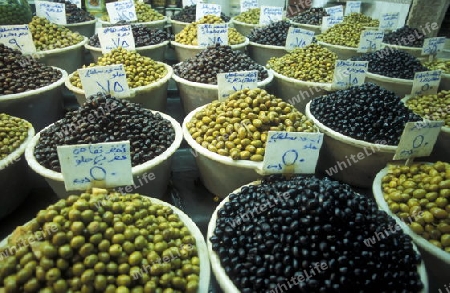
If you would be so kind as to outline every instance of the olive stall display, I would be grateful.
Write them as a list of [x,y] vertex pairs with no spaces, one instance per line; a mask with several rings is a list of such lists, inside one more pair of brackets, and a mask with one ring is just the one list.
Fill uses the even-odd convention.
[[310,30],[315,32],[315,34],[320,34],[321,32],[322,18],[329,15],[324,8],[320,7],[314,7],[306,10],[289,19],[289,20],[294,27],[299,27],[305,29]]
[[399,28],[394,31],[386,33],[383,38],[383,45],[388,48],[396,49],[404,51],[409,53],[416,57],[422,57],[421,53],[423,44],[426,37],[425,31],[405,25],[404,27]]
[[365,187],[370,187],[378,171],[385,167],[393,158],[405,126],[407,122],[424,121],[421,117],[405,106],[398,96],[394,93],[372,83],[365,83],[360,86],[353,86],[347,89],[337,91],[314,99],[306,106],[306,114],[318,127],[320,131],[324,133],[324,141],[320,153],[317,168],[319,172],[354,186]]
[[30,22],[32,18],[32,11],[30,6],[26,0],[7,0],[0,3],[0,25],[15,25],[26,24]]
[[251,32],[253,28],[262,26],[260,25],[259,25],[261,9],[259,8],[254,8],[243,12],[236,16],[231,18],[231,22],[238,32],[245,36],[247,36]]
[[[139,103],[146,108],[160,111],[164,111],[167,103],[167,92],[168,82],[172,76],[173,71],[171,67],[163,62],[155,61],[148,57],[141,56],[139,53],[129,51],[119,47],[100,57],[96,63],[92,63],[87,66],[83,66],[83,68],[91,68],[97,66],[103,66],[123,64],[124,70],[126,74],[127,83],[130,89],[130,97],[125,98],[132,102]],[[86,98],[78,71],[74,71],[65,82],[66,87],[75,94],[79,104],[82,105]]]
[[[0,282],[3,292],[158,292],[185,292],[196,293],[201,286],[201,271],[210,264],[200,255],[205,242],[197,238],[192,225],[184,222],[174,208],[168,204],[137,194],[123,194],[100,189],[69,196],[66,200],[60,200],[37,213],[34,218],[23,226],[18,227],[3,245],[1,249],[7,256],[0,265]],[[33,239],[33,245],[22,245]],[[17,249],[9,256],[12,247]]]
[[[224,292],[241,293],[278,291],[287,292],[372,292],[374,287],[377,292],[428,292],[428,281],[424,265],[420,254],[409,236],[402,229],[392,229],[395,225],[395,220],[379,209],[375,201],[354,191],[350,186],[329,179],[296,175],[288,178],[276,174],[233,191],[216,209],[208,226],[207,243],[213,270]],[[369,242],[376,235],[388,233],[389,237],[384,238],[379,241]]]
[[[171,16],[170,20],[172,27],[173,33],[176,34],[180,32],[186,26],[190,23],[195,22],[196,20],[196,10],[197,6],[198,5],[194,4],[192,5],[186,6],[183,8],[178,12],[172,16]],[[220,16],[225,23],[231,22],[230,21],[230,17],[221,12]]]
[[52,0],[52,2],[64,4],[65,5],[66,23],[68,23],[64,26],[75,32],[77,32],[84,36],[88,37],[92,36],[95,32],[95,28],[96,22],[95,16],[79,7],[77,5],[65,0]]

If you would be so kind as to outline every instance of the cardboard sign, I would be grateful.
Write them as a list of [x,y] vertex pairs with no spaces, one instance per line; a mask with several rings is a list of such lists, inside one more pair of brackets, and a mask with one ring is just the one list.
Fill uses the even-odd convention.
[[252,9],[260,7],[259,6],[259,1],[257,0],[241,0],[240,3],[240,11],[241,13]]
[[130,22],[135,21],[137,21],[137,18],[135,6],[133,0],[125,0],[121,1],[108,3],[106,3],[106,8],[109,16],[110,22],[111,23],[113,24],[122,21]]
[[218,100],[221,101],[226,100],[231,93],[247,88],[252,89],[257,88],[258,76],[258,70],[253,70],[251,71],[243,71],[237,72],[223,73],[217,74],[218,86]]
[[333,17],[339,17],[344,16],[344,12],[343,7],[342,5],[337,5],[339,6],[335,6],[326,8],[323,9],[327,12],[327,14]]
[[102,51],[102,53],[107,53],[116,48],[121,47],[127,50],[135,50],[135,43],[133,34],[132,29],[130,25],[126,25],[124,26],[117,26],[102,28],[99,29],[98,35]]
[[314,37],[314,31],[306,30],[306,29],[290,27],[288,31],[285,47],[287,51],[291,51],[295,49],[296,48],[302,48],[312,43],[312,41]]
[[366,74],[368,70],[368,61],[359,61],[341,60],[337,60],[336,62],[333,81],[333,87],[337,89],[345,89],[352,86],[358,86],[363,84],[365,80]]
[[384,31],[387,30],[395,30],[398,26],[398,25],[400,14],[401,13],[398,12],[394,13],[385,13],[381,15],[380,24],[379,29]]
[[221,5],[216,4],[198,3],[196,7],[196,20],[198,20],[202,18],[207,15],[214,15],[220,17],[221,15]]
[[28,24],[23,25],[16,25],[0,26],[0,42],[6,46],[12,49],[19,50],[24,54],[31,54],[36,52],[36,50]]
[[368,52],[372,52],[381,49],[381,44],[383,40],[384,35],[384,31],[368,30],[364,30],[361,34],[357,52],[361,52],[363,53]]
[[201,24],[197,25],[197,30],[198,46],[205,48],[211,45],[219,44],[222,45],[228,45],[228,23],[222,24]]
[[411,93],[413,96],[418,95],[423,95],[436,94],[438,90],[441,78],[442,71],[438,70],[433,70],[435,71],[416,72],[413,82],[412,91]]
[[82,8],[82,4],[81,0],[66,0],[73,4],[75,4],[78,8]]
[[65,145],[57,147],[58,158],[60,162],[66,190],[85,190],[100,185],[105,188],[110,188],[125,185],[134,184],[131,170],[130,141],[122,141],[120,142],[112,142],[93,144]]
[[348,15],[352,13],[360,13],[361,11],[361,1],[347,1],[346,4],[345,11],[345,15]]
[[36,0],[35,3],[36,11],[36,15],[39,17],[45,18],[51,22],[57,24],[63,25],[67,24],[66,14],[65,9],[65,4],[45,1]]
[[101,92],[106,94],[110,94],[115,97],[119,98],[128,97],[130,96],[130,90],[128,86],[124,67],[123,63],[118,65],[103,66],[99,66],[88,68],[83,68],[77,70],[80,76],[81,82],[86,96],[90,96]]
[[315,173],[319,152],[323,142],[323,133],[290,132],[280,131],[269,131],[263,163],[263,172],[267,174],[270,173],[292,173],[311,174]]
[[445,124],[444,121],[423,121],[419,122],[410,122],[406,123],[405,127],[401,136],[399,144],[394,157],[394,160],[406,160],[410,158],[425,156],[429,156],[432,151],[442,127]]
[[423,45],[421,55],[435,55],[443,50],[444,47],[446,42],[446,38],[444,37],[435,37],[431,38],[426,38]]
[[283,7],[271,6],[261,6],[260,19],[259,24],[262,25],[267,25],[273,22],[277,22],[282,20],[283,16]]
[[344,18],[343,16],[324,16],[326,17],[322,17],[322,22],[321,31],[324,32],[335,25],[343,22]]

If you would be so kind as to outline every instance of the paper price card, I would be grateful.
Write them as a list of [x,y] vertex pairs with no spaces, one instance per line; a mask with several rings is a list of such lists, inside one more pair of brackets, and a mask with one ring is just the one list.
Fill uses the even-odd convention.
[[380,22],[380,27],[379,25],[380,30],[394,30],[397,28],[399,20],[400,13],[398,12],[394,13],[385,13],[381,15]]
[[366,74],[368,69],[368,61],[359,61],[341,60],[337,60],[335,67],[333,83],[333,87],[337,89],[345,89],[352,86],[358,86],[364,84]]
[[68,0],[70,3],[75,4],[78,8],[82,8],[82,4],[81,0]]
[[117,65],[103,66],[99,66],[79,69],[77,70],[79,74],[84,91],[86,96],[94,95],[100,92],[102,93],[109,94],[118,98],[125,98],[130,96],[130,91],[127,82],[126,75],[123,64],[119,64]]
[[135,50],[135,44],[131,26],[129,24],[124,26],[116,26],[112,27],[100,28],[98,35],[102,51],[102,53],[107,53],[116,48],[121,47],[127,50]]
[[419,95],[436,94],[440,83],[441,77],[441,70],[433,70],[435,71],[416,72],[413,82],[412,90],[411,94],[414,96]]
[[359,45],[357,51],[357,52],[361,52],[363,53],[368,52],[372,52],[381,49],[381,44],[384,36],[384,32],[382,31],[370,30],[365,30],[361,33]]
[[106,3],[106,6],[109,17],[112,24],[122,21],[130,22],[132,21],[136,21],[137,19],[136,11],[135,6],[133,0],[125,0],[123,1],[114,2],[110,3]]
[[260,19],[259,24],[262,25],[267,25],[273,22],[277,22],[282,20],[283,16],[283,7],[271,6],[261,6]]
[[343,16],[327,16],[322,18],[322,22],[321,31],[324,32],[328,29],[339,23],[342,23],[344,18]]
[[240,3],[240,11],[241,13],[247,11],[251,9],[258,8],[259,6],[259,1],[257,0],[241,0]]
[[26,23],[25,25],[16,25],[0,26],[0,43],[1,43],[8,47],[16,50],[20,50],[24,54],[31,54],[36,52],[36,50],[29,27]]
[[183,0],[182,3],[183,7],[194,5],[198,3],[198,0]]
[[223,101],[232,93],[246,88],[251,89],[257,88],[258,76],[258,70],[253,70],[251,71],[243,71],[237,72],[223,73],[217,74],[218,86],[218,100]]
[[62,25],[67,24],[65,9],[65,4],[61,3],[57,3],[45,1],[41,1],[37,0],[35,2],[36,12],[37,17],[42,17],[47,19],[48,20],[53,23]]
[[361,1],[347,1],[346,4],[345,11],[345,15],[348,15],[352,13],[360,13],[361,11]]
[[429,156],[432,151],[442,127],[444,125],[444,121],[423,121],[419,122],[410,122],[406,123],[405,127],[402,134],[401,138],[394,157],[394,160],[406,160],[410,158],[425,156]]
[[288,31],[285,48],[287,49],[285,50],[291,51],[295,49],[296,48],[302,48],[308,45],[312,42],[315,32],[299,28],[290,27]]
[[205,48],[211,45],[219,44],[222,45],[228,45],[228,24],[205,24],[197,25],[198,46]]
[[339,6],[327,7],[329,8],[324,8],[328,15],[335,17],[343,16],[344,14],[343,6],[341,5],[337,5]]
[[427,38],[424,40],[424,44],[422,48],[422,55],[435,55],[443,50],[444,47],[446,42],[446,38],[444,37],[435,37],[431,38]]
[[93,144],[65,145],[57,147],[57,151],[65,184],[66,190],[85,190],[94,187],[100,186],[106,188],[110,188],[123,185],[134,185],[131,169],[130,145],[129,141],[121,141],[119,142],[112,142]]
[[196,20],[198,20],[207,15],[214,15],[220,17],[221,13],[221,5],[215,4],[201,3],[197,3],[196,10]]
[[269,131],[263,163],[263,172],[266,173],[286,173],[284,172],[295,173],[310,174],[315,173],[319,152],[323,142],[323,133],[288,132],[282,131]]

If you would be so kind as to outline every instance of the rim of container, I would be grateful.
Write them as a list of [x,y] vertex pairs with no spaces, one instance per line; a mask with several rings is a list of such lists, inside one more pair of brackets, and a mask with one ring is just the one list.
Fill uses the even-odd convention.
[[45,55],[50,55],[56,53],[61,53],[67,51],[69,51],[73,49],[78,48],[85,45],[87,42],[88,44],[88,39],[87,37],[83,37],[83,40],[80,42],[76,44],[72,45],[62,48],[53,49],[49,50],[38,51],[35,53],[39,54],[43,54],[45,58]]
[[[445,126],[445,123],[444,126],[441,127],[441,131],[446,133],[450,134],[450,126]],[[401,103],[402,101],[405,105],[406,108],[406,102],[410,99],[414,97],[411,95],[406,95],[402,100],[401,98]],[[425,118],[424,118],[420,115],[419,115],[421,118],[425,120]],[[428,121],[432,121],[434,120],[430,120]]]
[[369,72],[366,72],[366,76],[374,79],[380,81],[388,82],[399,83],[403,85],[411,85],[411,87],[413,83],[413,79],[409,80],[410,79],[393,78],[377,74]]
[[49,66],[55,69],[60,71],[62,74],[61,78],[49,85],[36,89],[27,91],[20,93],[4,95],[0,97],[0,103],[1,105],[2,101],[6,101],[18,99],[42,93],[53,89],[57,87],[62,85],[66,79],[68,75],[66,71],[63,69],[57,67],[51,66]]
[[92,24],[96,23],[97,21],[97,19],[95,18],[92,20],[82,22],[67,24],[66,24],[62,26],[69,27],[74,27],[83,25]]
[[340,45],[336,45],[332,44],[317,40],[317,42],[318,44],[326,47],[327,46],[328,46],[340,49],[352,51],[355,51],[355,53],[358,53],[357,50],[359,48],[355,47],[351,47]]
[[35,130],[32,124],[28,121],[22,118],[17,117],[15,116],[11,116],[17,118],[18,118],[29,123],[30,123],[30,127],[28,130],[26,139],[22,142],[20,146],[17,148],[11,153],[0,161],[0,170],[2,170],[8,167],[9,165],[14,164],[14,161],[23,155],[27,146],[31,141],[35,134]]
[[229,21],[239,25],[253,27],[263,27],[263,25],[259,24],[251,24],[239,21],[234,18],[236,17],[232,17]]
[[290,82],[292,83],[301,84],[306,86],[315,87],[319,87],[323,89],[328,91],[332,91],[332,83],[322,83],[305,81],[299,80],[294,78],[288,77],[279,73],[272,69],[270,69],[273,73],[274,77],[280,78]]
[[[314,125],[316,125],[322,133],[326,134],[335,139],[344,143],[359,147],[367,147],[376,146],[379,152],[389,153],[393,153],[397,150],[397,146],[372,143],[361,140],[355,139],[337,132],[326,126],[316,119],[312,113],[311,114],[310,107],[311,103],[314,99],[308,102],[305,108],[305,115],[314,122]],[[323,97],[318,97],[316,99],[320,99]]]
[[414,47],[406,46],[391,44],[383,42],[381,44],[386,47],[390,47],[396,49],[396,48],[401,49],[415,51],[421,51],[422,49],[422,47]]
[[[139,53],[139,51],[142,51],[148,49],[153,49],[161,47],[165,45],[168,45],[170,41],[168,40],[162,42],[157,44],[144,46],[136,47],[135,46],[135,51]],[[92,46],[87,43],[85,46],[86,49],[89,50],[102,53],[102,51],[101,47],[96,47]]]
[[[167,21],[167,16],[164,16],[164,18],[160,20],[158,20],[147,22],[136,22],[130,24],[132,25],[140,25],[153,24],[157,24],[162,23]],[[98,22],[101,24],[108,24],[106,25],[114,24],[108,21],[105,21],[101,19],[98,19]]]
[[287,52],[285,48],[285,46],[268,45],[260,44],[255,42],[249,41],[249,45],[252,46],[264,48],[269,49],[280,50],[286,51],[288,54],[288,50]]
[[[408,225],[391,212],[384,198],[383,192],[381,187],[381,183],[382,179],[388,172],[389,168],[389,164],[376,174],[372,188],[373,193],[376,201],[378,205],[379,209],[383,210],[389,215],[394,218],[397,223],[404,229],[404,232],[408,234],[418,246],[425,250],[429,253],[438,258],[443,260],[447,265],[450,265],[450,253],[448,253],[428,242],[426,239],[415,233],[408,227]],[[414,162],[416,163],[427,164],[432,164],[427,162]]]
[[320,29],[321,27],[321,25],[315,25],[300,23],[293,21],[289,18],[288,17],[289,22],[294,25],[300,25],[306,27],[317,29]]
[[[204,47],[201,47],[197,45],[188,45],[177,42],[173,40],[172,42],[171,40],[171,45],[173,45],[176,47],[178,47],[186,49],[195,49],[204,50],[208,48]],[[246,36],[245,38],[245,41],[242,43],[233,45],[229,45],[232,49],[236,49],[244,47],[248,45],[249,44],[249,40]]]
[[[132,175],[139,174],[150,169],[158,165],[169,158],[179,147],[183,139],[183,134],[182,129],[179,123],[174,119],[168,115],[158,111],[146,109],[154,114],[159,113],[162,117],[170,122],[175,131],[175,137],[173,142],[170,147],[166,149],[163,153],[156,157],[139,165],[132,167]],[[31,141],[27,146],[25,152],[25,156],[28,164],[35,172],[44,177],[56,181],[63,182],[63,177],[62,173],[58,172],[48,169],[40,164],[36,159],[34,155],[34,151],[36,146],[39,141],[41,133],[56,123],[52,123],[43,129],[34,136]]]
[[182,25],[186,25],[186,26],[192,23],[193,22],[184,22],[172,19],[173,18],[169,17],[168,20],[169,21],[174,24]]
[[[151,88],[160,86],[167,82],[171,77],[172,79],[173,72],[173,68],[170,66],[162,62],[156,61],[154,61],[161,65],[164,65],[168,72],[165,76],[158,80],[150,84],[134,88],[130,88],[131,97],[122,98],[119,98],[125,100],[132,99],[136,94],[138,92],[147,90]],[[71,91],[77,94],[81,95],[85,95],[85,91],[71,84],[70,79],[73,76],[74,72],[67,76],[67,77],[64,82],[66,87]]]

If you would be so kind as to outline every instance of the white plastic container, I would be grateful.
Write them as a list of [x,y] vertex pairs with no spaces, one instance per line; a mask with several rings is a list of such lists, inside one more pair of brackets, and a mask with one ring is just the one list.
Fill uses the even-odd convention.
[[171,25],[173,34],[175,35],[181,32],[186,26],[190,24],[191,23],[182,22],[177,20],[171,19],[169,19],[169,21]]
[[335,45],[327,43],[321,41],[317,41],[318,44],[337,54],[339,60],[345,60],[349,59],[354,56],[358,56],[364,54],[362,53],[358,53],[356,48],[338,45]]
[[289,22],[293,25],[292,26],[312,31],[317,35],[321,34],[321,25],[316,25],[304,24],[291,21]]
[[248,49],[248,53],[251,58],[259,64],[265,66],[266,66],[267,62],[271,57],[275,57],[278,58],[283,56],[289,52],[287,51],[286,51],[284,46],[263,45],[253,42],[250,41],[249,44]]
[[[138,188],[133,188],[133,192],[147,195],[152,197],[161,198],[164,194],[167,188],[169,182],[171,169],[171,160],[173,155],[180,145],[183,139],[182,129],[178,122],[168,115],[158,112],[165,119],[170,121],[175,131],[175,137],[174,141],[170,147],[160,155],[153,159],[142,164],[132,167],[132,171],[133,179]],[[38,163],[34,155],[34,149],[39,141],[41,132],[38,132],[33,138],[26,148],[25,155],[28,164],[32,170],[43,177],[47,182],[59,198],[66,198],[74,192],[66,192],[62,174],[46,168]],[[154,180],[152,180],[147,184],[140,184],[139,180],[144,173],[149,174],[154,174]],[[50,125],[44,129],[50,128]]]
[[95,34],[95,31],[97,19],[95,17],[95,19],[83,22],[63,25],[69,29],[74,32],[77,32],[84,36],[89,38]]
[[413,80],[404,79],[396,78],[392,78],[372,73],[367,72],[365,81],[374,83],[390,91],[394,92],[398,97],[403,97],[412,93]]
[[[162,63],[165,59],[165,53],[168,47],[169,41],[165,41],[163,42],[158,44],[145,46],[141,47],[136,47],[135,50],[136,52],[145,57],[148,57],[156,61],[161,61]],[[101,48],[95,47],[88,44],[86,44],[85,47],[89,51],[93,58],[94,62],[97,62],[99,58],[103,55]]]
[[[168,72],[164,77],[159,80],[148,85],[134,88],[130,88],[131,97],[126,98],[122,98],[132,102],[141,104],[144,108],[159,111],[164,111],[166,107],[167,103],[167,93],[168,83],[173,73],[172,67],[162,62],[157,62],[164,66]],[[74,93],[78,103],[81,105],[86,101],[86,98],[84,90],[74,86],[71,84],[70,79],[73,75],[73,72],[65,81],[65,85],[70,91]]]
[[[132,24],[136,24],[143,25],[149,28],[156,28],[163,29],[165,26],[168,18],[165,15],[164,18],[165,19],[148,22],[137,22]],[[103,19],[98,19],[98,23],[102,26],[100,27],[107,27],[111,25],[111,23],[107,21],[101,20]]]
[[248,36],[253,29],[258,27],[262,27],[261,25],[257,24],[250,24],[239,21],[234,18],[236,17],[232,17],[230,21],[235,29],[241,34],[245,36]]
[[406,46],[396,45],[385,43],[383,42],[381,47],[387,50],[390,48],[391,49],[395,49],[397,50],[406,52],[412,55],[417,58],[421,58],[425,57],[421,55],[422,49],[422,47],[410,47]]

